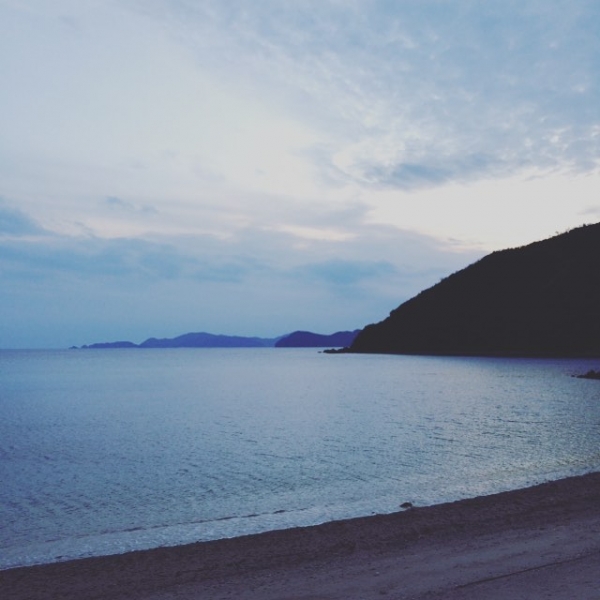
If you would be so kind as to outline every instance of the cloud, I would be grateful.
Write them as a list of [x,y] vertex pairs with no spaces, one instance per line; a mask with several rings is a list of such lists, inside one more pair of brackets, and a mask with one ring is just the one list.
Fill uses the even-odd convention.
[[365,182],[383,184],[388,186],[397,187],[404,189],[412,189],[422,186],[429,186],[441,184],[451,179],[454,173],[450,170],[419,164],[408,164],[397,164],[388,169],[384,169],[380,166],[372,166],[365,170],[364,177]]
[[[110,287],[144,287],[160,281],[186,281],[199,285],[218,283],[237,285],[240,290],[252,286],[290,286],[290,279],[296,279],[296,286],[320,287],[324,293],[337,287],[339,293],[376,283],[396,289],[395,294],[407,294],[417,291],[423,276],[429,279],[438,273],[447,274],[453,267],[479,256],[480,252],[447,253],[449,246],[431,238],[410,232],[401,232],[389,226],[359,224],[364,208],[356,207],[323,214],[323,222],[318,225],[318,215],[304,215],[305,224],[299,231],[285,226],[269,229],[247,226],[228,238],[209,235],[194,235],[169,237],[159,236],[155,239],[54,235],[43,237],[6,239],[0,242],[1,260],[6,278],[12,275],[39,281],[48,281],[66,277],[80,282],[103,281]],[[338,234],[331,236],[329,222],[336,223]],[[432,262],[437,265],[434,275],[430,274]],[[344,235],[351,230],[354,235]]]
[[591,206],[581,211],[583,215],[600,215],[600,206]]
[[[50,9],[39,1],[27,9],[5,9],[8,72],[24,76],[14,78],[10,97],[1,98],[5,144],[0,143],[0,174],[6,182],[20,179],[4,192],[21,201],[26,187],[35,186],[38,196],[51,193],[73,211],[89,212],[89,197],[103,197],[102,207],[123,219],[184,211],[188,223],[205,221],[205,208],[216,201],[231,218],[259,211],[276,196],[283,211],[295,202],[345,203],[365,200],[376,206],[378,191],[418,192],[454,184],[503,179],[534,170],[543,173],[559,170],[588,173],[600,167],[600,128],[596,103],[600,76],[600,41],[595,33],[600,17],[595,5],[585,0],[549,4],[540,0],[481,3],[459,0],[450,4],[430,1],[416,3],[313,1],[286,4],[272,0],[224,2],[216,1],[120,0],[109,5],[62,2]],[[44,98],[33,106],[31,98]],[[26,18],[35,9],[36,19]]]
[[39,235],[45,233],[42,227],[39,226],[37,222],[20,210],[8,207],[4,207],[0,198],[0,236],[16,236]]
[[116,196],[107,196],[104,200],[104,204],[111,208],[121,209],[127,212],[139,213],[153,215],[159,212],[156,208],[150,205],[139,205],[122,199]]
[[[3,284],[0,289],[0,311],[3,315],[2,347],[68,346],[113,339],[140,341],[152,335],[167,337],[194,330],[250,335],[277,335],[299,328],[321,331],[358,327],[379,319],[405,299],[480,256],[478,252],[448,253],[448,246],[428,237],[382,225],[363,225],[352,239],[335,240],[325,237],[303,239],[299,248],[297,235],[280,230],[242,229],[229,238],[193,235],[151,239],[54,235],[0,239],[0,268]],[[362,212],[357,208],[326,213],[325,222],[338,220],[339,228],[356,227]],[[318,217],[305,215],[304,222],[308,225]]]
[[208,259],[186,252],[169,243],[154,242],[137,239],[60,238],[56,236],[46,243],[39,240],[27,243],[14,240],[0,244],[2,255],[0,262],[5,267],[5,274],[18,273],[19,278],[26,277],[33,280],[51,280],[57,277],[73,277],[82,282],[97,280],[111,281],[111,285],[144,286],[155,281],[182,280],[229,282],[240,282],[253,269],[252,260],[243,257],[224,259],[218,256]]
[[396,269],[393,264],[387,261],[354,261],[338,259],[304,265],[299,270],[301,274],[315,280],[320,280],[336,286],[353,286],[364,282],[371,279],[390,277],[396,273]]

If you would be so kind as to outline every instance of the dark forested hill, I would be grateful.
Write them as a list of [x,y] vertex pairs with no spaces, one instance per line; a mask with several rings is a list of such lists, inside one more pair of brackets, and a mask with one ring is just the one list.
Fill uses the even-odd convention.
[[348,350],[356,352],[423,354],[532,356],[600,356],[600,223],[581,227],[549,239],[518,248],[495,252],[447,278],[396,308],[385,321],[365,327]]

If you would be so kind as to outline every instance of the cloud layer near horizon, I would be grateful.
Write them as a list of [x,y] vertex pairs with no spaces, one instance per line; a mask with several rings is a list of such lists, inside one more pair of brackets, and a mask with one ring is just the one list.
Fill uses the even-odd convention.
[[194,329],[228,333],[275,335],[298,328],[324,331],[358,327],[383,317],[398,303],[492,249],[526,243],[599,217],[600,109],[597,102],[600,70],[600,9],[594,1],[456,2],[322,1],[318,2],[150,0],[72,1],[0,0],[0,71],[6,92],[0,95],[0,255],[4,338],[0,347],[77,344],[113,338],[173,335]]

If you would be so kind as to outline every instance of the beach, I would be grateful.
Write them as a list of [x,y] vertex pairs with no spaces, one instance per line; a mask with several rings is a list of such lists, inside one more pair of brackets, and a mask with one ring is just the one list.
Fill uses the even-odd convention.
[[0,596],[5,600],[101,600],[190,600],[194,599],[287,600],[365,600],[373,598],[438,600],[497,599],[557,599],[600,600],[600,473],[545,483],[529,488],[428,507],[414,507],[394,513],[210,542],[0,571]]

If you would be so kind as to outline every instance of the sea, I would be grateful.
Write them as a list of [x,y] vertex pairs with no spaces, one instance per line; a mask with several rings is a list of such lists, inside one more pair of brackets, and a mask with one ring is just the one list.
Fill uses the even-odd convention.
[[572,377],[598,366],[598,361],[341,354],[332,356],[313,349],[141,349],[0,351],[0,569],[190,543],[397,511],[405,501],[422,506],[518,488],[550,480],[600,470],[600,382]]

